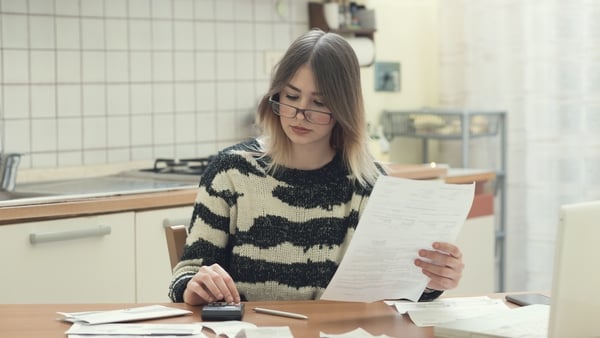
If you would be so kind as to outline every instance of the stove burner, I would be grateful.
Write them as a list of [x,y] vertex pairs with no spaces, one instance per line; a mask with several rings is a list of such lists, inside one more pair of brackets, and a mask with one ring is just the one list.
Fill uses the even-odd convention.
[[142,169],[142,171],[160,174],[177,174],[200,175],[202,174],[214,156],[210,156],[205,158],[171,159],[163,158],[159,158],[154,161],[154,167],[149,169]]

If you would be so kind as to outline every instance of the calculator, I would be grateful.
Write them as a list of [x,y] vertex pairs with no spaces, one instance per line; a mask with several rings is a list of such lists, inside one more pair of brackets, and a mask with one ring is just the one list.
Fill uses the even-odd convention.
[[239,320],[243,317],[244,309],[244,303],[234,304],[223,302],[216,302],[207,304],[202,307],[201,316],[203,321],[220,321],[235,320]]

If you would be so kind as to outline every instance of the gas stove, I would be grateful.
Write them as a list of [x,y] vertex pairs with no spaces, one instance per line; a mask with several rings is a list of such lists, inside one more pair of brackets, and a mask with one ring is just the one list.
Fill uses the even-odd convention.
[[152,168],[147,168],[135,170],[127,171],[119,174],[119,176],[143,178],[147,178],[157,180],[162,180],[186,182],[197,184],[200,177],[214,156],[207,156],[209,157],[180,159],[160,158],[156,159]]
[[198,176],[202,174],[214,156],[208,156],[210,157],[200,158],[176,159],[159,158],[155,160],[153,168],[141,169],[142,172],[149,172],[159,174],[173,174],[196,175]]

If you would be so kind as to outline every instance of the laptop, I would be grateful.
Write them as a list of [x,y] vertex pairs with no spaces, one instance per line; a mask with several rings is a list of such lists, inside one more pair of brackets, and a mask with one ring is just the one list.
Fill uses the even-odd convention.
[[548,338],[583,337],[600,337],[600,201],[593,201],[560,206],[560,214],[555,251],[550,313],[548,333]]

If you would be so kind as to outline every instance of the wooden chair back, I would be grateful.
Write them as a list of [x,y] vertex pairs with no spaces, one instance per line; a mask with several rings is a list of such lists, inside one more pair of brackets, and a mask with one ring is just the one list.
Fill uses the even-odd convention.
[[177,265],[183,253],[184,248],[187,236],[186,225],[170,225],[165,227],[166,236],[167,244],[168,249],[171,268],[172,269]]

